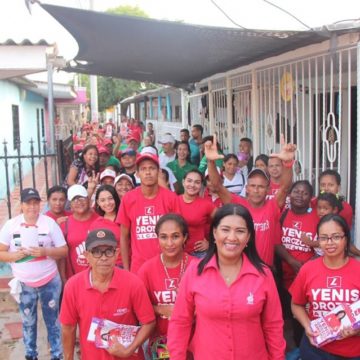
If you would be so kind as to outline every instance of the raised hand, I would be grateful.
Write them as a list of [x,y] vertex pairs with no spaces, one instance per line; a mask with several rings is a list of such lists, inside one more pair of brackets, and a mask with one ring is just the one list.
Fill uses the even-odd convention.
[[204,146],[204,150],[205,154],[207,160],[211,160],[216,161],[216,160],[224,158],[224,155],[218,153],[217,144],[217,139],[215,133],[213,136],[213,141],[211,142],[210,140],[205,142]]
[[281,135],[280,142],[281,146],[281,150],[280,153],[273,153],[268,156],[272,157],[276,157],[285,162],[290,162],[294,160],[295,158],[295,153],[297,148],[295,144],[288,143],[290,144],[285,143],[284,135],[282,133]]

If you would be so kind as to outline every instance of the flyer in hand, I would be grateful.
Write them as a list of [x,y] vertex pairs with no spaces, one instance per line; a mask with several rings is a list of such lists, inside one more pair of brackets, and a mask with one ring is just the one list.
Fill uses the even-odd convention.
[[140,327],[138,326],[119,324],[113,322],[109,320],[93,317],[90,327],[87,340],[90,341],[95,342],[95,346],[99,348],[109,348],[112,344],[112,339],[115,335],[119,343],[126,347],[128,347],[133,341]]
[[320,334],[314,337],[314,343],[319,347],[338,339],[341,337],[340,334],[342,329],[347,328],[352,328],[353,330],[360,329],[360,300],[359,300],[351,304],[341,304],[336,307],[331,311],[320,317],[310,322],[311,330]]

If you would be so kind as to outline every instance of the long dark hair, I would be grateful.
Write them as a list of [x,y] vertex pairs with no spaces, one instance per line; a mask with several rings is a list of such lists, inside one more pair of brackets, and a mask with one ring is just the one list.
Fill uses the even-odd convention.
[[346,245],[344,253],[344,257],[346,257],[349,255],[351,240],[351,235],[350,230],[345,219],[341,216],[337,214],[328,214],[324,216],[323,216],[320,220],[317,227],[317,234],[319,237],[319,231],[321,226],[328,222],[334,221],[332,222],[334,222],[341,227],[345,237],[346,237]]
[[253,220],[251,215],[249,211],[244,207],[240,205],[236,204],[226,204],[217,210],[213,219],[210,230],[210,236],[209,247],[205,256],[200,262],[198,266],[198,276],[202,273],[205,266],[215,254],[217,258],[217,249],[213,232],[219,225],[222,219],[227,216],[235,215],[241,217],[245,221],[247,229],[250,235],[249,240],[246,246],[243,251],[247,256],[249,260],[259,272],[264,273],[263,267],[266,266],[259,256],[255,246],[255,232]]
[[112,185],[105,184],[103,185],[102,185],[97,189],[95,197],[95,209],[96,213],[100,215],[100,216],[104,216],[105,212],[101,209],[97,202],[99,197],[100,193],[104,191],[108,191],[112,196],[115,202],[115,211],[117,215],[120,204],[120,199],[115,189]]
[[[84,156],[89,150],[94,149],[96,150],[98,157],[94,167],[95,172],[98,173],[100,168],[99,158],[99,154],[98,149],[95,145],[90,144],[85,146],[80,155],[79,158],[80,159],[82,163],[84,168],[86,169],[86,164],[84,160]],[[88,174],[89,177],[89,175],[91,176],[93,174]]]

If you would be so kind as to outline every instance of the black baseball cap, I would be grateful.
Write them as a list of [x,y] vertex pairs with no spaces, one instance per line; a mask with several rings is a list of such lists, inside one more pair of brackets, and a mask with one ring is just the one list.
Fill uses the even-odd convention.
[[107,229],[95,229],[97,230],[90,231],[87,236],[85,243],[86,250],[90,250],[98,246],[106,245],[114,247],[117,247],[118,244],[112,231],[111,231]]
[[32,188],[26,188],[22,190],[20,196],[21,202],[26,202],[32,199],[41,200],[39,193],[36,189]]

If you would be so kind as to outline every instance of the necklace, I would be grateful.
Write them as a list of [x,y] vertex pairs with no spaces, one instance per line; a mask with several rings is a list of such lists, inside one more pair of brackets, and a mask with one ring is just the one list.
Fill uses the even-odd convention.
[[[185,271],[186,265],[188,260],[188,256],[186,253],[185,258],[183,257],[180,264],[180,270],[179,274],[178,283],[179,284],[182,277]],[[166,275],[167,279],[171,279],[169,275],[168,270],[164,262],[163,255],[161,252],[160,257],[161,261]],[[177,290],[177,286],[175,290]]]

